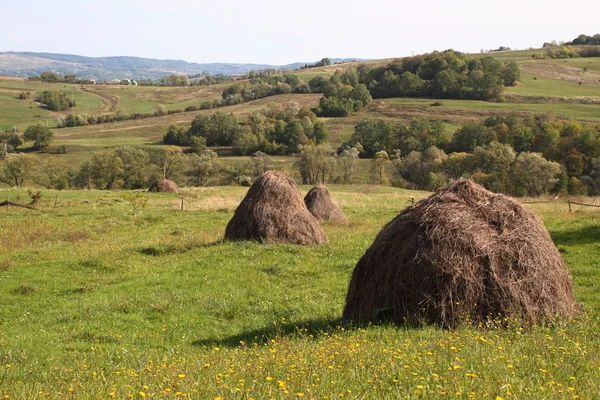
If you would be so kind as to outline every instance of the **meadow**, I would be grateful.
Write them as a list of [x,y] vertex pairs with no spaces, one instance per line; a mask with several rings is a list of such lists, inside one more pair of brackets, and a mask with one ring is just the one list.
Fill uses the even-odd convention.
[[[134,214],[132,206],[119,191],[44,191],[39,211],[4,207],[0,238],[0,398],[241,398],[447,398],[536,399],[593,398],[600,392],[600,315],[598,253],[600,218],[596,209],[573,206],[571,213],[563,202],[526,205],[542,218],[573,275],[575,294],[586,310],[581,317],[534,327],[507,320],[504,328],[466,324],[449,331],[433,326],[412,328],[381,325],[353,327],[340,320],[350,273],[381,227],[414,200],[426,197],[429,193],[367,185],[331,186],[332,193],[350,220],[350,226],[323,224],[330,243],[312,247],[221,241],[225,227],[247,190],[239,187],[186,188],[182,194],[143,194],[149,203]],[[1,190],[0,199],[26,201],[25,190]]]

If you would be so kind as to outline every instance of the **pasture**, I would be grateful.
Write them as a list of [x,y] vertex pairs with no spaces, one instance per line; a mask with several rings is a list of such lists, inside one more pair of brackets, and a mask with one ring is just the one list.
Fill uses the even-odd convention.
[[[429,194],[381,186],[331,186],[334,197],[350,220],[350,226],[323,224],[330,244],[311,247],[221,241],[224,229],[247,189],[237,187],[185,188],[183,213],[180,194],[143,194],[149,203],[134,215],[132,205],[116,191],[45,191],[39,211],[1,208],[0,238],[0,397],[11,398],[368,398],[592,398],[600,391],[600,330],[600,273],[597,268],[600,219],[597,209],[574,207],[571,213],[563,202],[527,205],[542,218],[574,277],[575,295],[587,311],[580,318],[534,327],[507,320],[505,327],[463,325],[451,331],[435,327],[347,326],[340,319],[349,278],[354,266],[382,226],[408,205]],[[2,190],[0,198],[24,202],[28,195],[24,191]]]

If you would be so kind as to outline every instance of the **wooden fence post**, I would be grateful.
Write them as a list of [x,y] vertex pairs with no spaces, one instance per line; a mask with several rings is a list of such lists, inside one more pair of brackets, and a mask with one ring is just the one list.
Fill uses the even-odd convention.
[[181,210],[183,213],[184,209],[184,197],[182,197],[181,200],[181,208],[180,212]]
[[569,212],[572,212],[571,207],[571,202],[569,201],[568,200]]

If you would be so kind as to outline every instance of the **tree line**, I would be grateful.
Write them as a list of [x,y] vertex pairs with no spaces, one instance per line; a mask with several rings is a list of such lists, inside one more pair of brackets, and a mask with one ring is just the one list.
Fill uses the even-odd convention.
[[21,187],[25,184],[35,184],[48,188],[62,190],[67,188],[112,190],[117,189],[144,189],[157,179],[164,178],[177,181],[180,185],[197,186],[204,186],[208,184],[232,184],[249,185],[253,179],[273,166],[273,160],[265,153],[257,152],[250,157],[225,163],[219,160],[217,153],[209,149],[196,153],[184,154],[178,147],[164,147],[146,150],[129,146],[121,146],[114,149],[102,151],[93,155],[90,161],[85,162],[78,168],[71,168],[61,160],[52,160],[42,161],[37,155],[22,153],[8,154],[0,165],[0,181],[12,186]]
[[482,57],[478,58],[468,57],[458,52],[449,50],[442,52],[437,52],[395,60],[391,63],[379,66],[359,65],[358,72],[360,82],[367,86],[373,98],[406,97],[422,97],[446,99],[492,100],[497,98],[504,86],[513,86],[520,78],[520,70],[514,61],[502,63],[491,57]]
[[63,76],[53,72],[45,71],[38,75],[29,77],[28,80],[33,81],[43,82],[50,83],[59,83],[82,84],[93,84],[94,81],[77,77],[73,74],[66,74]]
[[508,194],[537,196],[550,192],[562,192],[575,195],[586,194],[600,194],[600,124],[583,124],[577,121],[559,120],[544,116],[519,118],[510,116],[491,116],[481,122],[464,124],[449,138],[441,122],[424,119],[414,119],[407,124],[395,124],[381,120],[363,120],[356,125],[352,137],[337,150],[338,155],[351,148],[358,149],[358,157],[372,159],[374,175],[380,183],[387,181],[385,172],[387,167],[395,169],[391,182],[396,186],[427,190],[434,190],[446,184],[451,178],[470,177],[491,190]]
[[188,129],[172,125],[162,139],[165,144],[183,146],[189,146],[192,152],[203,151],[206,147],[219,146],[232,146],[234,153],[241,155],[253,154],[258,151],[268,154],[281,155],[298,152],[299,146],[312,143],[319,144],[326,141],[328,135],[326,126],[323,122],[318,120],[316,114],[307,107],[300,108],[296,103],[290,103],[285,107],[279,104],[274,103],[262,110],[253,112],[248,117],[247,123],[239,121],[235,115],[221,112],[217,112],[209,116],[201,114],[197,115]]

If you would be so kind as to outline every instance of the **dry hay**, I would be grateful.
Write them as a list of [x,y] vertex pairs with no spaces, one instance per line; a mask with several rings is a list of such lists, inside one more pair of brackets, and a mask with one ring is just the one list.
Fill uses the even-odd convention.
[[553,317],[577,314],[580,309],[574,298],[571,281],[566,266],[541,221],[530,211],[506,196],[490,192],[469,180],[459,180],[405,210],[386,225],[356,266],[351,279],[343,315],[345,319],[360,322],[386,320],[401,324],[431,323],[452,327],[461,322],[519,318],[532,323],[544,321]]
[[334,200],[330,192],[326,186],[319,184],[310,190],[305,197],[304,201],[308,209],[318,221],[331,221],[347,223],[348,221],[346,217]]
[[317,220],[309,212],[295,183],[284,174],[273,171],[268,171],[261,175],[253,184],[236,210],[225,231],[225,239],[232,240],[261,240],[274,243],[288,243],[304,245],[327,243],[327,239]]
[[160,192],[173,193],[177,193],[179,192],[179,188],[176,183],[170,180],[166,179],[160,179],[154,182],[153,182],[148,191],[151,192]]

